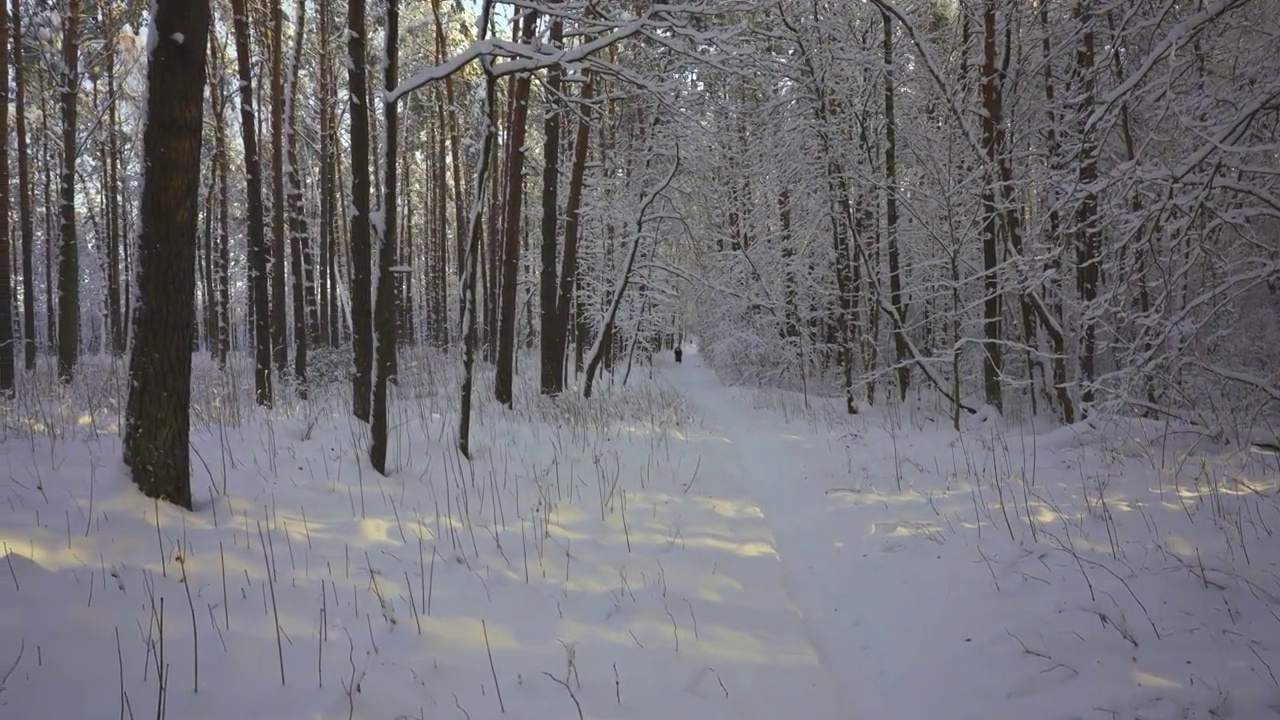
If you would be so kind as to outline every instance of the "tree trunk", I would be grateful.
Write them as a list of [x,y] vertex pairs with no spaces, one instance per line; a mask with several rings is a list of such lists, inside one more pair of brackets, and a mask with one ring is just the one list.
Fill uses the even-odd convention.
[[[385,120],[384,167],[385,175],[381,233],[377,239],[379,248],[379,273],[375,303],[376,357],[376,381],[373,388],[370,458],[374,469],[385,476],[390,474],[387,466],[388,434],[388,382],[394,372],[397,335],[394,267],[396,263],[396,209],[398,189],[397,168],[399,146],[397,109],[395,101],[383,102]],[[387,0],[385,45],[386,49],[385,90],[389,95],[395,88],[398,74],[398,0]]]
[[190,484],[189,409],[191,382],[191,348],[195,324],[194,276],[207,37],[210,13],[208,0],[158,0],[152,32],[157,41],[148,62],[148,110],[143,142],[144,178],[140,217],[138,308],[130,367],[130,385],[124,452],[133,480],[146,495],[193,509]]
[[[897,232],[898,215],[897,198],[895,90],[894,61],[891,16],[881,9],[881,17],[883,25],[883,57],[885,65],[884,92],[885,132],[886,145],[884,154],[886,189],[886,236],[889,271],[890,301],[902,322],[907,322],[907,308],[903,296],[903,286]],[[904,328],[895,327],[893,334],[900,400],[905,401],[910,386],[910,368]]]
[[[106,174],[107,234],[108,256],[105,260],[107,271],[108,311],[112,353],[121,357],[127,349],[126,320],[123,314],[122,292],[127,292],[128,278],[121,278],[121,244],[124,239],[121,234],[121,197],[123,189],[120,180],[120,135],[116,75],[116,50],[114,42],[109,42],[106,60],[106,72],[108,105],[106,123],[107,142],[105,150],[107,159],[105,170]],[[103,3],[103,20],[114,38],[114,18],[111,14],[111,3]]]
[[[7,140],[9,132],[8,102],[0,103],[0,137],[6,140],[0,144],[0,394],[11,395],[14,390],[15,368],[15,343],[11,269],[13,265],[11,256],[10,227],[10,180],[8,144]],[[6,5],[0,0],[0,74],[7,87],[9,72],[9,60],[8,15]]]
[[[477,321],[477,284],[478,264],[483,227],[481,214],[485,206],[489,167],[494,157],[497,132],[495,111],[496,97],[496,80],[489,72],[485,64],[485,88],[483,109],[484,133],[479,155],[468,233],[468,243],[462,287],[463,304],[462,311],[463,357],[464,371],[461,393],[458,451],[465,457],[470,458],[469,435],[478,326]],[[478,25],[480,39],[484,39],[491,17],[493,0],[485,0]]]
[[[452,74],[445,78],[445,88],[448,111],[447,124],[441,123],[439,132],[444,133],[447,126],[453,194],[454,234],[456,246],[456,272],[460,278],[464,273],[465,240],[467,232],[464,207],[464,188],[461,176],[460,139],[455,98],[454,78]],[[443,63],[447,58],[446,46],[447,42],[446,30],[443,24],[440,12],[440,0],[432,0],[432,8],[435,25],[437,63]]]
[[348,62],[352,206],[350,241],[351,252],[350,291],[355,368],[353,376],[353,415],[366,422],[370,420],[373,364],[372,292],[371,283],[372,259],[370,217],[370,143],[367,78],[365,0],[348,0]]
[[[546,91],[548,107],[544,124],[544,162],[542,198],[540,292],[541,392],[552,396],[563,391],[564,367],[564,337],[558,322],[556,261],[557,257],[557,235],[561,114],[561,68],[553,65],[547,72]],[[551,20],[550,41],[553,48],[559,48],[563,39],[563,23],[557,16]]]
[[[1059,118],[1055,108],[1055,90],[1051,52],[1051,40],[1048,21],[1048,0],[1039,0],[1039,18],[1041,34],[1042,58],[1047,114],[1046,138],[1049,170],[1055,173],[1061,169],[1061,145],[1058,135]],[[1067,380],[1065,339],[1061,332],[1051,333],[1053,344],[1053,380],[1056,396],[1062,409],[1063,422],[1069,424],[1075,421],[1074,406]],[[1049,204],[1048,221],[1048,245],[1061,247],[1060,228],[1060,198],[1055,194],[1050,194],[1047,200]],[[1061,284],[1061,265],[1060,254],[1054,254],[1052,269],[1056,284]],[[1056,314],[1060,326],[1063,315],[1059,299]]]
[[306,19],[305,0],[298,0],[295,43],[288,70],[287,109],[284,130],[287,159],[286,177],[288,184],[286,200],[289,212],[292,283],[293,324],[295,351],[294,373],[301,398],[306,398],[308,347],[318,324],[314,293],[314,268],[310,256],[309,234],[304,209],[298,163],[296,122],[297,118],[297,79],[300,72]]
[[1088,412],[1095,396],[1093,384],[1096,377],[1096,324],[1093,316],[1098,295],[1100,279],[1101,231],[1098,218],[1099,201],[1096,186],[1098,178],[1098,142],[1087,123],[1095,105],[1095,39],[1093,27],[1094,14],[1091,0],[1079,0],[1072,12],[1081,29],[1080,42],[1076,51],[1077,93],[1079,108],[1077,115],[1081,132],[1079,143],[1079,186],[1083,194],[1076,212],[1076,240],[1080,261],[1079,273],[1083,307],[1084,327],[1081,358],[1081,396],[1082,412]]
[[[217,334],[215,346],[215,355],[220,366],[225,368],[230,350],[231,329],[230,314],[229,206],[230,202],[229,171],[230,167],[227,144],[225,115],[226,103],[223,88],[223,74],[225,66],[221,41],[215,37],[210,43],[213,70],[212,74],[217,80],[217,85],[211,85],[213,101],[211,105],[214,115],[215,164],[218,183],[218,207],[215,276]],[[211,26],[213,18],[211,5]]]
[[56,278],[54,274],[54,257],[56,232],[55,215],[56,204],[53,198],[53,168],[55,164],[53,145],[48,139],[53,138],[50,120],[52,114],[49,97],[52,93],[51,83],[47,77],[37,74],[41,81],[37,94],[40,99],[41,137],[45,139],[41,144],[42,189],[44,230],[43,234],[44,246],[44,289],[46,322],[45,329],[45,343],[49,353],[56,353],[58,345],[57,323]]
[[29,372],[36,369],[36,336],[34,274],[34,212],[32,206],[32,195],[29,150],[27,133],[23,50],[24,36],[21,23],[20,0],[12,0],[13,52],[15,96],[15,113],[18,159],[19,185],[19,216],[21,239],[23,303],[24,351],[25,367]]
[[78,64],[79,52],[79,0],[67,0],[66,12],[62,19],[63,25],[62,52],[63,72],[61,89],[63,158],[61,181],[61,240],[59,264],[58,377],[62,383],[68,384],[73,380],[79,349],[80,312],[79,285],[79,249],[77,237],[75,202],[75,176],[78,145],[77,111],[79,78]]
[[265,222],[262,197],[262,179],[261,162],[257,140],[257,124],[253,107],[253,90],[246,0],[231,0],[238,68],[241,117],[240,121],[246,169],[248,223],[248,250],[250,270],[250,302],[253,314],[255,357],[255,386],[256,400],[259,405],[270,407],[273,401],[273,392],[271,368],[272,342],[269,308],[268,256],[265,234]]
[[271,79],[270,95],[271,107],[270,124],[272,140],[271,168],[272,172],[271,229],[271,241],[269,251],[270,303],[273,364],[278,377],[283,377],[288,370],[288,344],[286,274],[284,139],[284,102],[283,21],[282,0],[270,0],[270,43]]
[[999,212],[996,205],[997,165],[1001,150],[999,141],[1002,106],[997,74],[996,27],[995,0],[987,0],[984,16],[983,85],[982,143],[986,153],[987,165],[981,199],[983,217],[984,325],[985,336],[983,366],[984,385],[987,402],[998,410],[1002,410],[1002,369],[1001,298],[998,269],[999,261]]
[[[523,182],[528,106],[532,74],[525,73],[516,77],[513,90],[507,177],[504,232],[505,238],[501,268],[495,396],[499,403],[511,407],[513,400],[516,311],[521,248],[520,244],[522,221]],[[532,41],[537,20],[537,11],[525,9],[520,40],[526,44]]]
[[554,330],[558,343],[557,353],[560,357],[562,382],[567,373],[567,349],[577,292],[576,285],[578,270],[577,248],[580,232],[580,211],[585,182],[585,173],[589,152],[591,129],[591,118],[595,89],[596,76],[589,73],[581,92],[581,106],[575,140],[573,161],[567,198],[564,233],[564,247],[556,308],[557,318]]

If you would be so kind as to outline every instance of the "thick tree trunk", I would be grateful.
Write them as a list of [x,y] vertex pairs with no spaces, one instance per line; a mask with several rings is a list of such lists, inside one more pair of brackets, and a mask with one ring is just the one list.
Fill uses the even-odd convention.
[[134,481],[147,496],[167,500],[190,510],[189,408],[191,379],[191,347],[195,324],[194,272],[207,38],[210,12],[208,0],[158,0],[152,33],[158,36],[148,64],[148,113],[143,141],[144,169],[139,250],[139,301],[130,366],[130,385],[124,453]]

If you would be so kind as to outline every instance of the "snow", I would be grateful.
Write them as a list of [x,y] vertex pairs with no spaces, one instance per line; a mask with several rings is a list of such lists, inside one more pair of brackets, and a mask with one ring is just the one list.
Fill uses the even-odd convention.
[[692,345],[678,366],[662,354],[625,387],[604,379],[594,400],[540,398],[528,377],[518,381],[515,412],[492,404],[491,372],[480,371],[471,465],[455,452],[457,358],[405,353],[393,405],[392,478],[367,468],[364,425],[348,418],[345,385],[313,389],[311,401],[282,400],[270,415],[254,409],[248,391],[204,361],[198,362],[193,418],[194,514],[158,504],[137,494],[120,462],[109,362],[89,360],[72,397],[30,388],[5,407],[0,522],[0,718],[155,716],[165,668],[164,714],[173,718],[965,718],[1258,718],[1275,716],[1279,638],[1277,456],[1224,448],[1148,420],[1096,420],[1035,432],[987,415],[958,432],[910,407],[844,416],[839,401],[723,386]]

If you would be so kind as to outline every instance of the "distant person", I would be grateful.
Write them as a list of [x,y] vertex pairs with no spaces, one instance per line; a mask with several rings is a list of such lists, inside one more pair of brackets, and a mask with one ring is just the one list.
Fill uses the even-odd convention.
[[674,348],[674,354],[675,362],[678,364],[682,363],[683,351],[679,345]]

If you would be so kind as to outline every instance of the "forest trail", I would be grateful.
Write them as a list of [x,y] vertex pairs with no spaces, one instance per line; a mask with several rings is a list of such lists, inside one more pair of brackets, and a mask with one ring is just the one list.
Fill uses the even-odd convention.
[[[815,689],[830,699],[830,714],[813,715],[834,718],[882,717],[885,711],[873,668],[879,663],[871,651],[871,635],[880,635],[884,617],[868,622],[859,606],[880,607],[893,604],[887,597],[866,597],[892,591],[870,577],[859,583],[841,569],[849,565],[845,554],[857,551],[840,540],[854,534],[849,526],[837,527],[827,493],[832,478],[805,473],[805,456],[815,453],[831,454],[832,447],[814,448],[809,434],[783,423],[780,415],[755,408],[743,392],[724,385],[697,352],[686,351],[683,364],[661,363],[668,381],[701,413],[702,424],[709,437],[703,440],[702,475],[690,489],[692,494],[725,500],[758,510],[774,548],[785,595],[819,663],[814,680]],[[760,577],[758,587],[768,587],[771,578]],[[817,712],[818,702],[809,704]]]

